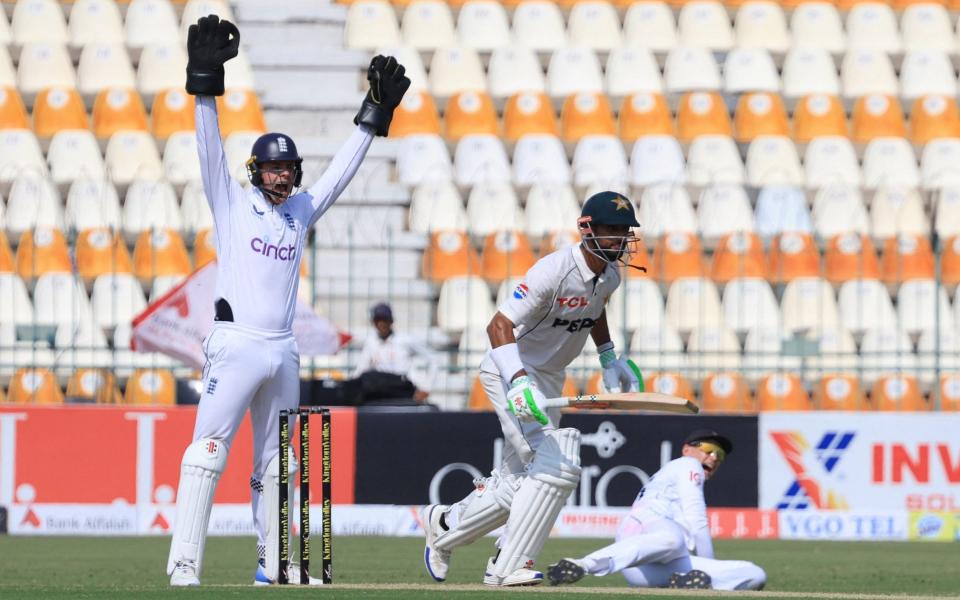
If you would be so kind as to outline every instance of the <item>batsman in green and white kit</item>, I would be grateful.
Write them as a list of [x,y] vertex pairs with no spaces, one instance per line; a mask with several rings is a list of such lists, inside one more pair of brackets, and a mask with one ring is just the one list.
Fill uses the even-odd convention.
[[506,441],[502,461],[488,478],[475,481],[476,489],[456,505],[427,505],[421,514],[426,538],[424,561],[429,574],[437,581],[445,581],[452,550],[476,540],[506,523],[505,531],[497,542],[498,553],[488,561],[483,581],[490,586],[539,585],[544,575],[532,568],[563,505],[580,480],[580,431],[570,428],[559,428],[560,408],[541,410],[544,399],[560,396],[566,377],[565,368],[581,354],[588,335],[593,338],[600,356],[604,385],[611,391],[643,391],[640,369],[624,356],[617,357],[608,328],[604,306],[621,281],[618,262],[628,262],[629,253],[638,240],[630,229],[639,226],[630,200],[614,192],[601,192],[587,199],[578,222],[582,243],[556,251],[538,261],[506,300],[487,327],[492,349],[480,365],[480,380],[500,420]]

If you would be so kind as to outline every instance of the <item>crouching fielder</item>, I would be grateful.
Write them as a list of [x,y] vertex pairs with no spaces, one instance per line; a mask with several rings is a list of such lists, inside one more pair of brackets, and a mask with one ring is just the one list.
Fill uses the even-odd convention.
[[631,361],[616,356],[608,329],[604,305],[621,281],[617,262],[623,260],[636,240],[630,228],[638,226],[630,201],[614,192],[601,192],[587,199],[578,222],[582,239],[580,244],[558,250],[537,262],[499,309],[487,328],[492,349],[480,366],[480,380],[498,415],[506,440],[502,462],[488,479],[478,480],[476,490],[453,506],[432,505],[424,508],[423,519],[426,537],[425,562],[429,574],[437,581],[445,580],[452,551],[505,524],[505,532],[498,542],[498,555],[489,560],[483,582],[492,586],[537,585],[543,580],[543,574],[531,569],[565,501],[578,484],[580,473],[580,431],[558,428],[560,409],[540,410],[544,398],[560,396],[567,366],[581,353],[588,334],[592,337],[600,354],[605,385],[611,390],[636,391],[643,389],[639,371]]
[[732,449],[730,440],[712,430],[696,430],[684,440],[681,457],[670,462],[657,472],[640,491],[628,515],[620,525],[614,543],[578,559],[564,559],[548,568],[548,575],[551,585],[575,583],[586,574],[600,576],[622,572],[629,585],[637,587],[703,588],[724,590],[761,589],[767,580],[762,568],[748,561],[715,560],[707,519],[703,490],[704,481],[711,478]]

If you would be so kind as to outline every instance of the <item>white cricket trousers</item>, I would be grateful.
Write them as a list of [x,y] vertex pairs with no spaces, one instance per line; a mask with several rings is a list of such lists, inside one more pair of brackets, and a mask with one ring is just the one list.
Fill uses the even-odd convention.
[[260,544],[265,544],[266,534],[264,508],[260,504],[263,474],[267,466],[279,449],[279,412],[283,409],[292,409],[298,406],[300,389],[298,348],[292,332],[264,330],[230,323],[217,322],[205,341],[204,348],[207,360],[203,374],[203,389],[199,404],[193,437],[194,441],[204,438],[224,440],[229,448],[249,407],[253,436],[253,474],[251,480],[253,514]]
[[583,559],[589,573],[600,576],[622,571],[629,585],[636,587],[666,587],[673,572],[684,573],[694,569],[703,571],[710,575],[714,589],[723,590],[761,589],[766,581],[766,575],[762,568],[748,561],[720,560],[691,556],[686,546],[684,529],[672,520],[646,511],[636,515],[632,514],[625,518],[618,530],[615,542],[588,555]]

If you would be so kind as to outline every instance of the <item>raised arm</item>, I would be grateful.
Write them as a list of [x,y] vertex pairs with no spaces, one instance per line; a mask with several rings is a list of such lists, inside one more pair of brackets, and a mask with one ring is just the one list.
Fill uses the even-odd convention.
[[227,204],[244,192],[242,186],[231,176],[221,140],[215,98],[211,96],[197,96],[195,112],[197,143],[204,191],[215,217],[219,211],[225,210]]

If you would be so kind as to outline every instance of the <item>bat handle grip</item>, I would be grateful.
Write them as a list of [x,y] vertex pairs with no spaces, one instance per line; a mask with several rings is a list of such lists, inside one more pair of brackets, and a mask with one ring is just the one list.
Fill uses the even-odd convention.
[[539,404],[540,409],[560,408],[567,407],[569,403],[567,398],[563,397],[559,397],[555,398],[547,398]]

